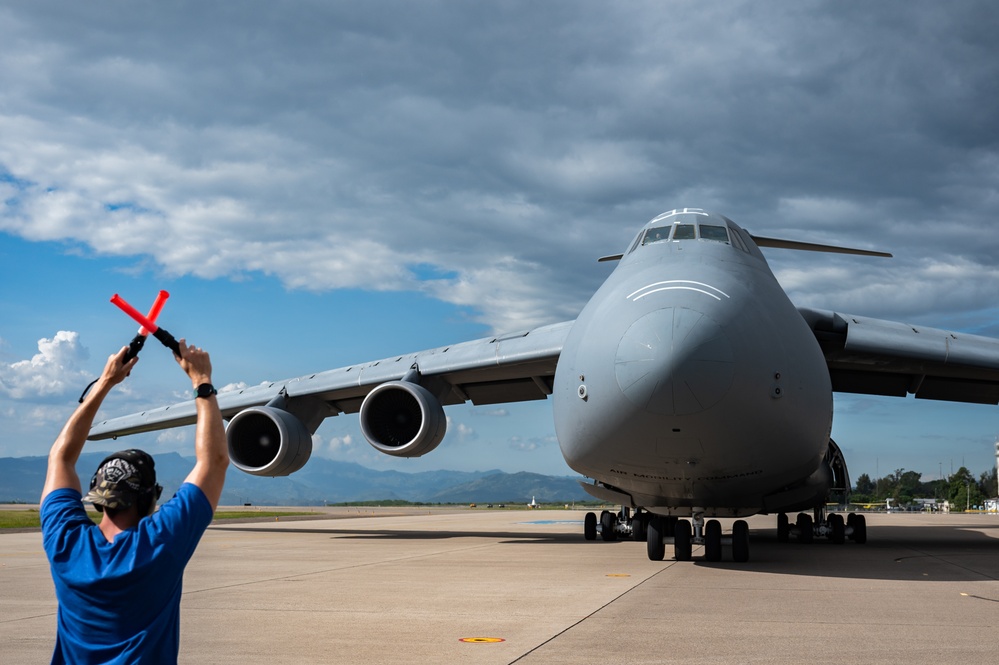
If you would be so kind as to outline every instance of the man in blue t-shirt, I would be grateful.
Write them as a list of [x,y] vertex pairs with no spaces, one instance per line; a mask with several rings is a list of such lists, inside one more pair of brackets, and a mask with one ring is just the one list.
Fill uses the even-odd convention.
[[228,455],[222,418],[211,382],[210,354],[181,340],[177,360],[196,388],[197,423],[195,439],[196,465],[173,498],[155,510],[161,488],[156,483],[153,459],[141,450],[125,450],[105,458],[92,478],[87,497],[103,515],[99,525],[92,524],[83,507],[81,483],[75,467],[98,409],[112,387],[125,380],[138,358],[124,362],[127,346],[109,358],[102,375],[66,424],[50,451],[40,510],[44,548],[49,559],[59,605],[53,663],[176,663],[179,651],[179,612],[183,571],[214,514],[224,483]]

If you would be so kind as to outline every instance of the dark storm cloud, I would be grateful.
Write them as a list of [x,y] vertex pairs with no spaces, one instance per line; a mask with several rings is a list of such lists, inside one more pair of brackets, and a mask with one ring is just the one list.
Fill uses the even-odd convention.
[[[222,276],[264,270],[297,287],[423,288],[454,303],[477,305],[496,328],[520,327],[571,316],[606,273],[593,259],[623,249],[641,224],[663,210],[685,205],[715,208],[756,233],[889,249],[899,257],[888,265],[867,261],[841,262],[779,252],[770,254],[797,298],[808,303],[894,317],[981,310],[999,285],[992,263],[999,252],[997,177],[999,173],[999,49],[989,33],[999,13],[993,3],[631,3],[291,2],[104,5],[40,2],[3,10],[0,128],[20,138],[0,149],[0,166],[11,181],[36,184],[10,195],[0,228],[32,238],[75,238],[100,252],[151,255],[170,271]],[[206,247],[166,251],[153,240],[209,225]],[[421,283],[406,266],[434,266],[448,279]],[[109,221],[130,228],[130,242],[108,232]],[[818,264],[830,273],[820,280],[803,269]]]

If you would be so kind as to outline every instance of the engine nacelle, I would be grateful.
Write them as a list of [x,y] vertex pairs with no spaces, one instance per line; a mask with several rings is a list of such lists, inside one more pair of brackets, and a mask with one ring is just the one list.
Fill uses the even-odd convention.
[[246,408],[231,419],[226,429],[229,455],[233,464],[242,471],[254,475],[274,477],[288,475],[302,468],[311,456],[312,448],[312,436],[302,421],[287,411],[269,406]]
[[446,431],[446,417],[441,403],[426,388],[408,381],[391,381],[379,385],[366,396],[360,408],[360,425],[363,435],[373,447],[385,454],[400,457],[418,457],[431,451],[439,445]]

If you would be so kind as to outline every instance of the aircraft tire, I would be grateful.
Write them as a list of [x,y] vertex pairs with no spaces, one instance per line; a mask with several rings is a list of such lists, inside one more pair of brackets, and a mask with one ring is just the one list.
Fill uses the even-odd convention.
[[716,562],[721,560],[722,556],[722,530],[720,522],[716,520],[708,520],[705,525],[704,531],[705,545],[705,560],[711,562]]
[[596,514],[592,512],[585,513],[584,522],[584,539],[588,541],[595,541],[597,536],[597,519]]
[[813,529],[813,521],[811,516],[804,513],[799,513],[797,517],[796,524],[798,532],[797,536],[800,543],[811,544],[813,541],[814,534]]
[[733,524],[732,539],[732,550],[733,560],[738,563],[746,563],[749,559],[749,530],[748,523],[744,520],[738,520]]
[[647,552],[649,560],[656,561],[662,561],[665,557],[665,548],[664,537],[665,523],[662,517],[654,517],[649,521],[647,532]]
[[789,541],[790,531],[790,524],[786,513],[779,513],[777,516],[777,538],[778,542],[785,543]]
[[831,539],[834,544],[843,544],[845,541],[845,526],[843,516],[839,514],[830,514],[828,520],[831,530]]
[[866,519],[862,514],[857,514],[854,521],[852,539],[859,544],[863,544],[867,542]]
[[650,521],[648,513],[638,513],[631,521],[633,539],[637,542],[644,542],[647,538],[647,532]]
[[617,540],[617,536],[614,530],[616,520],[616,516],[608,511],[604,511],[601,515],[601,537],[604,542],[612,542]]
[[692,557],[692,532],[690,522],[686,520],[679,520],[674,527],[674,556],[677,561],[690,561]]

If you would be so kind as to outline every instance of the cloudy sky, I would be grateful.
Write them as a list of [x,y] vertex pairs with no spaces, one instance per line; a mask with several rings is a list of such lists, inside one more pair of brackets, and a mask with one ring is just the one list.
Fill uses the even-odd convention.
[[[212,351],[217,384],[254,384],[572,318],[612,268],[594,259],[624,249],[638,227],[662,211],[689,205],[722,212],[755,234],[890,250],[891,260],[766,250],[771,264],[796,303],[999,337],[999,44],[994,35],[999,9],[995,2],[493,2],[55,2],[0,4],[0,456],[44,455],[81,390],[136,328],[107,301],[116,292],[144,311],[160,288],[172,293],[160,321],[166,329]],[[844,449],[853,476],[913,468],[929,479],[965,464],[976,474],[991,466],[999,419],[997,407],[839,396],[833,435]],[[449,410],[450,432],[438,451],[416,461],[379,456],[360,436],[355,415],[329,419],[317,433],[317,455],[404,470],[447,468],[570,473],[559,454],[547,403]],[[189,385],[164,349],[149,345],[132,377],[104,406],[107,417],[174,401]],[[130,439],[151,450],[191,452],[190,430]]]

